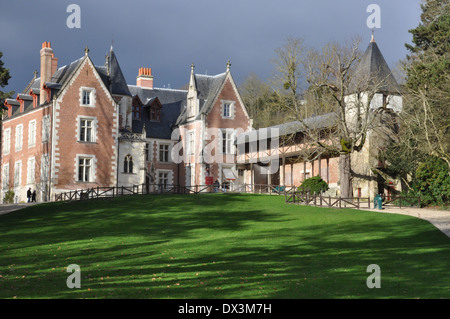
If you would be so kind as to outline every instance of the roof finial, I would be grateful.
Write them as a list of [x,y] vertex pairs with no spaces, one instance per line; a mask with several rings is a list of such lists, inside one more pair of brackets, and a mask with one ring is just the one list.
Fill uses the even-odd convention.
[[369,42],[375,42],[374,37],[374,29],[373,27],[372,32],[371,41]]
[[227,72],[231,71],[230,70],[230,68],[231,64],[229,60],[228,59],[227,66]]
[[85,50],[85,55],[88,55],[89,51],[89,49],[87,45],[86,45],[85,49],[84,52]]
[[36,69],[33,73],[34,75],[34,79],[38,78],[37,77],[38,72]]

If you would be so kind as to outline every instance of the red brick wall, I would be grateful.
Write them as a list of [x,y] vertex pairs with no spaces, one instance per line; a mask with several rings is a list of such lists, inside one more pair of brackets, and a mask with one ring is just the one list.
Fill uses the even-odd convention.
[[[87,60],[86,62],[59,102],[60,109],[56,117],[59,125],[57,132],[58,139],[56,152],[58,156],[55,156],[56,166],[59,170],[55,187],[57,189],[71,189],[84,188],[96,186],[113,186],[115,182],[114,160],[116,143],[113,136],[113,132],[118,121],[115,113],[116,107],[110,97],[109,93],[105,92],[103,85],[97,77],[91,63]],[[77,182],[76,161],[76,154],[83,154],[94,155],[96,159],[95,168],[95,183]],[[96,129],[96,142],[92,143],[79,142],[77,135],[77,116],[89,116],[96,117],[98,125]],[[87,87],[95,89],[95,107],[86,107],[80,105],[80,87]]]
[[[35,190],[37,184],[41,182],[41,160],[43,154],[48,154],[50,162],[51,154],[51,133],[49,137],[48,142],[42,143],[42,117],[48,114],[51,118],[51,107],[42,107],[22,115],[17,115],[13,118],[2,121],[2,153],[1,188],[3,185],[3,167],[9,163],[9,189],[14,189],[14,167],[16,161],[22,161],[22,169],[19,189],[15,189],[16,194],[21,202],[26,200],[26,192],[28,165],[28,160],[31,156],[35,158],[35,183],[27,186]],[[28,138],[29,130],[29,122],[36,119],[36,140],[34,146],[30,146]],[[15,150],[16,134],[16,128],[18,124],[23,124],[22,149],[17,151]],[[4,154],[3,150],[4,140],[4,132],[9,128],[11,133],[9,154]]]

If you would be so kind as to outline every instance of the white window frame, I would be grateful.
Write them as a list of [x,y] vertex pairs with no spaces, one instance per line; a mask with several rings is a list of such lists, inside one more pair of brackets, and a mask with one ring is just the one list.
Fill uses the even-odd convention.
[[[221,100],[221,115],[222,119],[234,119],[235,117],[235,101],[229,100]],[[228,105],[228,112],[226,112],[226,105]]]
[[[221,151],[223,155],[233,155],[235,151],[234,142],[235,133],[234,135],[234,129],[221,129]],[[225,134],[225,139],[224,137]],[[225,152],[224,150],[225,147]]]
[[6,155],[10,153],[11,141],[11,128],[8,128],[4,130],[3,148],[3,154]]
[[31,120],[30,122],[29,120],[28,131],[28,148],[34,147],[36,144],[36,134],[37,124],[36,120]]
[[[76,163],[75,172],[75,181],[81,183],[86,183],[95,182],[96,176],[96,159],[95,155],[83,154],[77,154],[75,159]],[[82,159],[90,159],[90,167],[89,176],[88,180],[84,180],[85,176],[85,172],[81,181],[79,177],[80,169],[80,160]]]
[[[87,143],[96,143],[97,131],[97,118],[92,116],[85,116],[79,115],[77,118],[77,133],[76,131],[77,136],[77,140],[78,142]],[[82,123],[82,121],[88,121],[92,122],[91,129],[90,141],[84,140],[81,139]],[[88,134],[85,134],[85,139],[87,135]]]
[[15,150],[18,151],[22,150],[23,144],[23,124],[19,124],[16,126],[15,133]]
[[187,146],[186,144],[187,150],[187,154],[188,156],[192,156],[195,155],[195,130],[189,130],[187,133]]
[[20,160],[18,161],[16,161],[14,165],[14,181],[13,183],[14,187],[19,187],[21,186],[22,170],[22,161]]
[[[170,143],[158,143],[158,162],[164,163],[168,163],[171,161],[170,156],[171,151],[171,147]],[[163,160],[161,160],[161,152],[164,152],[165,154]],[[167,147],[167,149],[163,149],[162,151],[162,147]]]
[[2,189],[4,190],[8,190],[9,188],[9,163],[3,166],[2,175]]
[[35,175],[36,169],[35,171],[36,164],[35,157],[29,157],[27,163],[27,184],[34,184],[35,182]]
[[[80,87],[79,100],[80,106],[87,107],[95,107],[96,101],[96,92],[95,88],[89,87]],[[84,99],[85,93],[89,93],[89,103],[84,103]]]

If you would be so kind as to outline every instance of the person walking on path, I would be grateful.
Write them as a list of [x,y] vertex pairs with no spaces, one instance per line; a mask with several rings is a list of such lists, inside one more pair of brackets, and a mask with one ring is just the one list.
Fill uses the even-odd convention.
[[31,202],[36,202],[36,190],[34,190],[32,194],[32,198]]
[[27,192],[27,197],[28,201],[26,202],[30,203],[31,201],[32,192],[31,194],[31,188],[29,188]]

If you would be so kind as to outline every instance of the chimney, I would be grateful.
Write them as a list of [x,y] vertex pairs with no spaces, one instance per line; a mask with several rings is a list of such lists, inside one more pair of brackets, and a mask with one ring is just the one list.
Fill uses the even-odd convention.
[[58,68],[58,58],[55,57],[53,52],[52,56],[51,65],[51,76],[53,76],[57,70]]
[[58,59],[54,58],[53,50],[50,42],[44,42],[40,51],[40,94],[40,104],[44,104],[47,100],[47,92],[43,89],[44,83],[50,81],[53,74],[52,73],[53,66],[55,63],[55,69],[57,65],[57,60]]
[[151,68],[140,68],[139,71],[137,78],[136,84],[137,86],[146,88],[153,89],[153,77],[151,74]]

